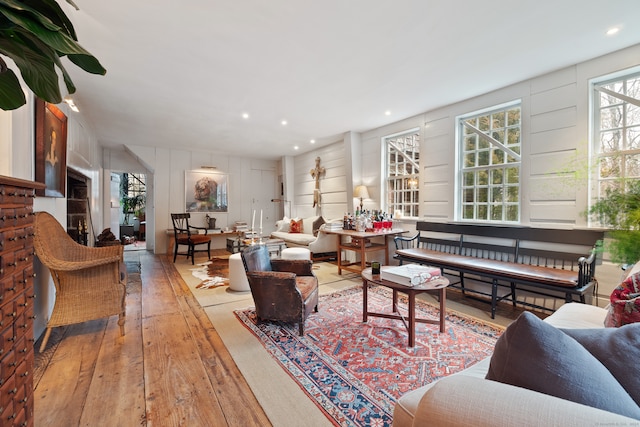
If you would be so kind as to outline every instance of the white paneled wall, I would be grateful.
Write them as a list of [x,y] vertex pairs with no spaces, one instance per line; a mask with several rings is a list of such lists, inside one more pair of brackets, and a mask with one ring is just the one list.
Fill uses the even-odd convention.
[[[326,219],[332,219],[341,218],[348,209],[346,201],[347,197],[346,188],[347,174],[351,174],[352,168],[345,160],[344,142],[340,141],[295,157],[293,177],[295,185],[293,205],[293,215],[299,217],[307,217],[321,214]],[[311,170],[315,168],[315,160],[318,156],[321,160],[319,165],[325,169],[325,174],[320,179],[321,202],[319,207],[313,207],[313,195],[315,187],[315,180],[311,174]]]

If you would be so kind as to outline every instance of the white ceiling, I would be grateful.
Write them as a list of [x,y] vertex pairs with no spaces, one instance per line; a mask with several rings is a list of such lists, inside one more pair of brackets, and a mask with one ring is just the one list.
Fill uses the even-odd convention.
[[[60,2],[74,24],[81,44],[99,59],[108,71],[106,76],[89,75],[70,64],[68,68],[78,89],[73,100],[96,130],[100,144],[111,147],[135,145],[211,150],[255,158],[276,158],[300,153],[335,141],[346,131],[362,132],[616,50],[640,43],[640,0],[392,0],[187,0],[120,0],[98,1],[76,0],[79,12]],[[604,35],[611,26],[621,27],[615,36]]]

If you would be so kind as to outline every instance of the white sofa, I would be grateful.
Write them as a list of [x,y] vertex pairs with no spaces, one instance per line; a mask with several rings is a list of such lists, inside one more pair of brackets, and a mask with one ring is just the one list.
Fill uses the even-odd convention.
[[326,234],[322,232],[324,225],[320,225],[317,235],[314,235],[314,223],[321,217],[317,216],[307,217],[302,219],[303,223],[302,233],[290,233],[290,226],[291,219],[286,217],[276,222],[276,231],[271,233],[271,238],[278,238],[284,240],[288,247],[303,247],[310,250],[313,259],[319,259],[329,257],[335,257],[337,252],[337,239],[335,235]]
[[[398,400],[394,409],[393,427],[427,426],[512,426],[519,425],[538,426],[639,425],[639,421],[599,409],[523,388],[485,379],[490,366],[490,357],[461,372],[444,378],[405,394]],[[586,304],[576,303],[568,303],[546,318],[546,322],[558,328],[603,328],[607,310]]]

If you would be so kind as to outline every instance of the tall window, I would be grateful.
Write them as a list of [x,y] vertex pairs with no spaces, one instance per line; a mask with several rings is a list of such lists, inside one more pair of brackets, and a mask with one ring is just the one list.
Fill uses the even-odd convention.
[[598,162],[598,197],[605,194],[606,188],[618,186],[627,179],[640,179],[640,73],[629,75],[599,83],[594,86],[594,132]]
[[458,119],[458,132],[460,159],[460,218],[464,220],[496,222],[518,222],[520,218],[521,120],[521,108],[519,103],[480,113],[473,113]]
[[395,216],[399,213],[404,217],[419,217],[419,175],[420,141],[419,130],[415,129],[408,132],[383,138],[386,152],[387,202],[387,211]]

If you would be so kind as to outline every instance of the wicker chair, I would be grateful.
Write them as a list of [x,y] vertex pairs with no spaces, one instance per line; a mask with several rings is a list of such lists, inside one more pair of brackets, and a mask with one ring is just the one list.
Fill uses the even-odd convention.
[[304,335],[304,324],[306,319],[312,311],[318,312],[318,278],[312,273],[312,260],[294,260],[270,259],[268,249],[265,245],[252,245],[244,249],[241,255],[254,301],[258,321],[278,321],[298,324],[300,337]]
[[45,336],[40,347],[40,353],[44,350],[52,330],[52,328],[117,315],[121,335],[124,336],[126,275],[123,268],[123,246],[87,247],[76,243],[65,231],[58,221],[47,212],[37,212],[35,219],[35,230],[34,245],[36,254],[41,262],[49,268],[56,290],[55,304],[46,328]]

